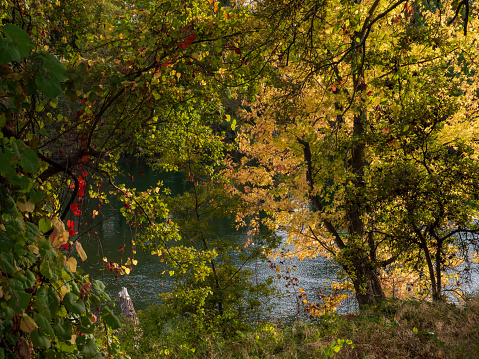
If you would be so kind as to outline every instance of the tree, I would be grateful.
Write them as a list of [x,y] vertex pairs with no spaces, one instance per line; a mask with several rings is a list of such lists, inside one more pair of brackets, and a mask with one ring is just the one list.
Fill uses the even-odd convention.
[[[197,260],[204,254],[190,256],[195,250],[171,246],[170,240],[178,239],[178,229],[169,218],[162,191],[156,187],[142,194],[116,183],[118,158],[125,154],[139,153],[161,168],[173,171],[192,155],[208,176],[217,168],[228,145],[224,139],[224,130],[236,126],[225,113],[221,99],[248,76],[249,70],[243,63],[240,46],[249,14],[245,8],[222,7],[215,1],[165,2],[74,1],[69,3],[35,0],[28,2],[7,2],[1,15],[2,23],[0,41],[0,95],[1,161],[0,168],[2,211],[1,284],[0,288],[2,337],[7,356],[29,356],[31,342],[36,353],[43,351],[46,356],[99,356],[92,334],[96,327],[94,311],[107,296],[101,283],[82,275],[74,257],[75,250],[82,260],[86,258],[77,236],[81,224],[99,213],[85,213],[85,201],[98,199],[99,211],[111,191],[125,202],[124,214],[141,232],[135,245],[171,254],[170,261],[178,265]],[[126,263],[107,263],[118,274],[127,273],[135,261],[134,250]],[[105,305],[101,320],[114,329],[119,325],[118,320]],[[106,355],[116,355],[111,346],[103,349]],[[74,342],[71,334],[80,336]]]
[[419,270],[409,283],[421,280],[421,273],[428,273],[431,297],[436,300],[442,298],[443,279],[447,266],[457,266],[458,234],[467,234],[475,241],[476,188],[473,184],[476,174],[476,131],[474,110],[476,98],[474,52],[475,33],[469,32],[467,39],[460,33],[465,28],[451,21],[463,4],[373,1],[334,4],[325,2],[290,2],[266,1],[257,4],[255,11],[263,41],[255,44],[277,68],[276,75],[265,81],[261,96],[244,115],[246,123],[239,136],[240,149],[243,155],[240,166],[231,165],[231,175],[251,209],[239,215],[242,219],[264,211],[270,217],[265,222],[273,229],[287,229],[289,243],[294,243],[300,258],[313,257],[320,254],[332,257],[340,264],[351,281],[360,305],[372,304],[384,297],[386,280],[401,271]]

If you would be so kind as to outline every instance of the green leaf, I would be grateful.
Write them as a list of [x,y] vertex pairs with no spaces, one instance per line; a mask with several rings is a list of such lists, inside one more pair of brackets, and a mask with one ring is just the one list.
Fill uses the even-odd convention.
[[105,306],[102,310],[102,316],[106,324],[110,326],[113,330],[118,329],[121,327],[121,322],[117,316],[113,314],[109,308]]
[[47,262],[42,262],[40,265],[40,272],[41,274],[52,282],[56,281],[56,277],[52,271],[50,267],[51,265],[51,263]]
[[16,298],[15,302],[16,304],[18,300],[18,304],[22,310],[26,310],[30,303],[31,298],[31,294],[19,289],[15,289],[14,291]]
[[51,285],[48,289],[48,307],[51,313],[54,314],[57,312],[60,307],[60,300],[55,290]]
[[26,31],[14,25],[10,24],[5,24],[3,30],[6,40],[12,44],[14,44],[18,51],[21,57],[25,57],[29,55],[32,49],[32,46],[30,41],[30,37]]
[[96,358],[98,353],[97,348],[93,339],[89,338],[87,338],[85,344],[79,346],[80,351],[83,353],[84,357],[88,359],[91,358]]
[[39,229],[44,233],[48,232],[52,227],[52,222],[46,219],[42,218],[39,222]]
[[72,292],[69,292],[64,296],[63,301],[65,308],[70,312],[76,314],[81,314],[85,312],[85,306],[83,301],[75,296]]
[[105,284],[102,282],[98,280],[94,280],[93,283],[93,289],[99,291],[104,291],[105,287]]
[[[74,351],[76,349],[76,345],[75,344],[71,344],[71,345],[65,342],[59,342],[58,345],[59,350],[63,351],[64,352],[70,353]],[[70,339],[71,338],[67,338],[66,340]]]
[[49,336],[53,338],[55,335],[53,329],[50,324],[49,320],[48,320],[43,316],[39,314],[36,318],[36,320],[35,320],[39,327]]
[[49,349],[51,345],[50,341],[43,333],[36,329],[31,332],[31,337],[33,345],[41,349]]
[[45,286],[41,286],[38,290],[36,295],[35,302],[38,312],[43,316],[49,320],[51,319],[51,313],[49,309],[49,302],[48,298],[47,287]]
[[70,340],[72,335],[72,327],[73,327],[72,323],[68,320],[61,320],[63,321],[59,322],[55,325],[55,332],[57,336],[65,340]]
[[0,174],[8,178],[9,177],[13,174],[15,162],[17,162],[12,159],[14,158],[14,154],[10,152],[6,152],[4,153],[0,148]]
[[15,271],[15,262],[11,254],[6,253],[2,252],[1,254],[0,252],[0,269],[8,274],[13,275]]
[[51,54],[45,53],[41,53],[36,56],[43,60],[42,65],[39,71],[35,77],[35,84],[39,91],[43,92],[47,96],[51,99],[54,99],[62,92],[61,83],[66,80],[65,73],[65,69],[61,63],[56,57]]
[[19,50],[15,45],[16,44],[11,44],[2,37],[0,35],[0,64],[4,65],[13,62],[20,62],[22,58],[22,57]]
[[34,174],[38,171],[39,161],[36,152],[31,149],[32,148],[27,147],[23,152],[23,154],[20,158],[20,164],[24,171],[28,173]]

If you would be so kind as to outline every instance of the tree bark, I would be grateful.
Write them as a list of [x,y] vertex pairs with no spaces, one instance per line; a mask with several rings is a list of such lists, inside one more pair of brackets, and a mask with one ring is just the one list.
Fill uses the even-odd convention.
[[368,306],[376,304],[383,300],[385,297],[380,280],[375,269],[371,264],[368,258],[364,258],[364,260],[353,263],[353,271],[352,280],[355,290],[355,295],[360,307]]

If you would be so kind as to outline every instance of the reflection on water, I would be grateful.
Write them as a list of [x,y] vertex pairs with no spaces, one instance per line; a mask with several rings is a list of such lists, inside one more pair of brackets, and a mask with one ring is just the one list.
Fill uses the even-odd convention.
[[[87,261],[81,264],[84,270],[96,279],[101,278],[105,284],[107,292],[114,298],[123,286],[127,288],[137,310],[145,309],[149,305],[161,302],[158,294],[171,291],[173,284],[168,274],[160,274],[161,263],[158,257],[138,250],[136,254],[132,254],[130,242],[133,234],[120,212],[121,204],[113,199],[108,205],[103,207],[94,222],[90,225],[97,234],[90,233],[90,237],[82,236],[80,240],[88,256]],[[274,261],[282,270],[288,267],[296,266],[296,271],[291,273],[291,277],[297,278],[298,287],[287,287],[288,280],[276,277],[276,270],[267,263],[256,261],[247,263],[244,268],[251,269],[255,274],[252,280],[260,282],[264,281],[269,277],[273,277],[275,287],[282,294],[282,298],[273,298],[271,303],[274,308],[272,315],[276,317],[289,317],[297,315],[299,307],[297,295],[299,294],[298,288],[302,288],[308,294],[307,299],[313,301],[316,292],[327,287],[330,279],[335,281],[337,270],[331,262],[321,257],[310,260],[300,261],[293,259],[281,264],[279,259]],[[150,168],[135,161],[126,161],[125,166],[126,170],[130,175],[123,180],[125,184],[139,190],[145,190],[151,186],[156,186],[157,181],[162,180],[165,186],[170,188],[173,194],[182,193],[185,188],[181,175],[173,173],[159,175]],[[115,274],[105,270],[100,272],[99,268],[104,268],[103,258],[106,257],[110,262],[125,263],[129,257],[134,257],[139,262],[128,276],[120,276],[116,279]],[[221,238],[243,241],[245,234],[236,231],[232,225],[220,220],[214,234]],[[90,211],[97,207],[98,203],[93,200],[88,205]],[[237,258],[236,264],[241,265]]]

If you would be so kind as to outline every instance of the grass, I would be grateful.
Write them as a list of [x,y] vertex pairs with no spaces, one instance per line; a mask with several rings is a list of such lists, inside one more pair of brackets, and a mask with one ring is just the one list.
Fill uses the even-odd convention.
[[[475,298],[460,306],[444,303],[430,303],[422,301],[410,301],[388,300],[379,306],[367,309],[356,315],[328,315],[317,318],[309,323],[284,324],[280,323],[263,323],[249,331],[237,332],[226,340],[220,333],[200,335],[191,325],[171,327],[162,331],[143,331],[143,336],[134,349],[127,350],[132,358],[206,358],[210,359],[249,358],[355,358],[379,359],[386,358],[479,358],[479,298]],[[149,323],[145,327],[151,326],[152,318],[143,318]]]

